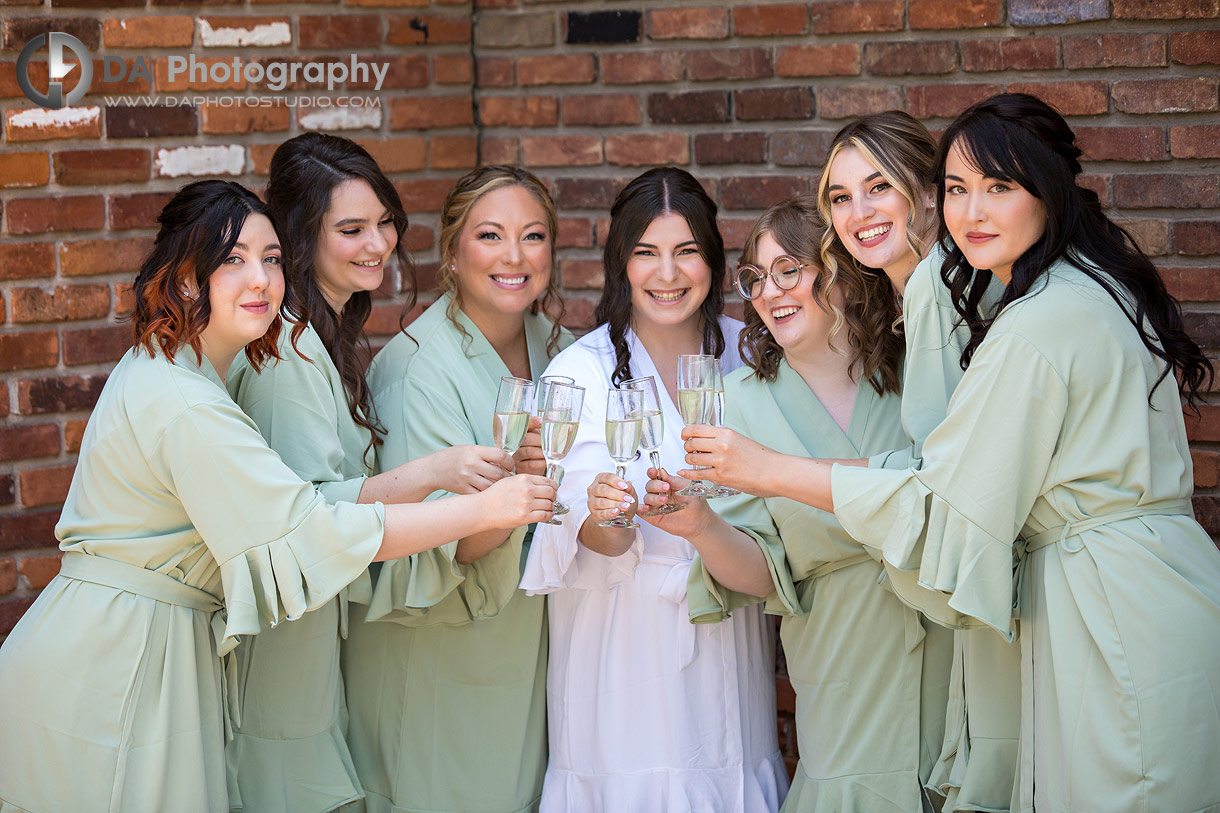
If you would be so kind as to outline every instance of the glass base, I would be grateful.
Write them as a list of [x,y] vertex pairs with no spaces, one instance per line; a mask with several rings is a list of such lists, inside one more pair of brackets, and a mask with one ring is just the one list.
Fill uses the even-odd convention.
[[570,512],[569,507],[557,501],[554,504],[553,514],[556,516],[561,516]]
[[713,488],[711,494],[707,495],[707,498],[725,497],[738,495],[742,493],[738,490],[724,485]]
[[595,523],[600,527],[608,527],[632,529],[641,527],[639,524],[621,517],[617,517],[611,520]]
[[692,481],[688,486],[674,493],[684,496],[710,497],[715,495],[715,490],[707,487],[698,481]]
[[564,524],[559,520],[552,517],[552,519],[540,522],[537,524],[560,525]]
[[637,512],[637,517],[651,517],[667,515],[679,511],[684,510],[686,506],[668,502],[661,505],[642,512]]

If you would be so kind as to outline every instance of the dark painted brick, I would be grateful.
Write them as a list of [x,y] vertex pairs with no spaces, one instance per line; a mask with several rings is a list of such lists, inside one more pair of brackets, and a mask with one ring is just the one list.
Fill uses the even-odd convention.
[[570,44],[615,43],[638,42],[641,37],[641,11],[618,11],[571,12],[567,15],[566,42]]

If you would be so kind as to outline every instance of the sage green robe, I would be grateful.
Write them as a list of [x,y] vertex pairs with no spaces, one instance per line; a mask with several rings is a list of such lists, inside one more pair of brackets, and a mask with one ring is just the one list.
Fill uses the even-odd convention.
[[[759,498],[744,494],[711,503],[727,521],[755,538],[766,557],[776,591],[767,600],[767,611],[782,615],[781,636],[797,703],[796,722],[800,761],[783,810],[792,813],[830,810],[887,813],[906,813],[921,810],[921,786],[942,741],[951,638],[949,631],[924,621],[885,587],[882,565],[843,530],[833,515],[785,498]],[[900,398],[896,395],[879,396],[867,382],[859,386],[846,434],[841,430],[804,381],[785,361],[773,383],[759,381],[748,367],[733,372],[726,379],[725,424],[776,451],[808,457],[857,458],[895,448],[906,442],[899,420]],[[721,621],[730,610],[759,599],[726,590],[714,581],[697,556],[687,585],[691,619],[698,623]]]
[[323,606],[366,569],[382,543],[384,509],[379,505],[332,504],[284,465],[229,396],[213,367],[185,347],[173,361],[132,350],[115,366],[88,421],[76,469],[56,532],[65,553],[62,568],[10,634],[0,654],[0,810],[63,813],[70,811],[228,813],[224,745],[228,712],[235,715],[233,673],[221,661],[240,638]]
[[[348,588],[333,601],[293,622],[280,625],[242,643],[235,652],[242,718],[226,748],[231,787],[239,788],[239,796],[230,799],[230,807],[263,813],[324,813],[363,796],[345,739],[346,713],[339,663],[341,635],[346,633]],[[292,348],[289,329],[282,332],[279,345],[280,361],[271,361],[257,374],[242,355],[234,364],[227,381],[230,394],[256,424],[269,445],[298,476],[314,483],[329,501],[356,502],[369,469],[364,462],[371,435],[352,418],[338,371],[313,327],[308,325]],[[353,585],[357,594],[368,595],[368,572]]]
[[[1020,646],[986,630],[956,629],[953,636],[953,652],[944,738],[939,757],[927,781],[929,788],[945,796],[943,811],[1009,811],[1016,783],[1020,708]],[[938,246],[918,265],[906,284],[903,300],[905,352],[902,403],[902,424],[911,445],[904,449],[872,457],[869,465],[903,469],[920,464],[924,439],[945,417],[951,396],[963,374],[959,357],[969,338],[969,330],[961,322],[939,273],[945,255]],[[927,608],[928,594],[918,586],[918,572],[899,573],[890,568],[890,576],[902,596],[915,591],[914,606]],[[1003,285],[994,276],[980,306],[987,313],[1003,293]],[[957,627],[964,621],[951,611],[946,616]]]
[[[518,592],[525,526],[492,551],[469,566],[455,563],[457,540],[433,551],[383,564],[375,575],[372,599],[366,612],[357,607],[342,658],[350,717],[349,742],[370,813],[414,811],[475,811],[505,813],[535,809],[546,766],[545,690],[547,635],[544,599]],[[388,432],[376,460],[382,470],[460,443],[492,445],[492,419],[500,376],[511,374],[487,340],[459,310],[457,318],[466,335],[445,316],[449,296],[443,297],[377,354],[369,374],[375,407]],[[545,345],[553,324],[543,315],[526,315],[525,324],[532,374],[541,375],[548,361]]]
[[1060,262],[1026,295],[999,314],[953,396],[946,420],[927,437],[919,470],[855,469],[836,465],[831,475],[836,514],[852,535],[879,548],[895,567],[919,571],[925,588],[946,593],[949,607],[1012,638],[1014,600],[1021,620],[1022,690],[1019,793],[1021,811],[1201,811],[1220,807],[1220,552],[1191,515],[1192,469],[1178,394],[1172,376],[1151,389],[1163,369],[1114,300],[1080,270]]

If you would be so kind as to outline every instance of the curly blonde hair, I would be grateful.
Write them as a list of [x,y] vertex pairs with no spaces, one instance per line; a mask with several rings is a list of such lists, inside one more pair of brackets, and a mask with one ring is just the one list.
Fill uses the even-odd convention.
[[475,203],[485,195],[498,189],[513,186],[521,187],[534,197],[543,208],[549,233],[552,271],[548,285],[542,297],[531,305],[530,313],[545,312],[554,322],[547,344],[547,354],[553,357],[559,350],[558,342],[562,331],[561,323],[566,310],[559,288],[559,276],[555,267],[558,220],[553,200],[541,180],[526,170],[511,165],[491,165],[474,169],[461,178],[446,196],[440,220],[439,251],[441,266],[438,273],[437,288],[441,294],[453,292],[446,316],[462,331],[456,320],[457,313],[461,306],[461,297],[453,267],[454,247]]
[[[741,264],[757,264],[758,244],[764,235],[770,235],[788,255],[805,264],[813,275],[812,294],[816,303],[835,317],[826,341],[839,352],[849,352],[851,363],[879,394],[899,392],[899,372],[904,342],[889,329],[896,310],[892,289],[884,276],[868,272],[840,257],[832,266],[824,262],[821,248],[825,232],[832,230],[820,214],[817,201],[812,196],[799,196],[773,205],[762,214],[745,240]],[[745,310],[745,327],[740,334],[739,345],[741,356],[760,380],[775,381],[784,352],[751,303]],[[846,303],[842,309],[835,304],[831,293],[841,291]],[[834,340],[845,332],[847,351],[839,349]]]
[[[832,140],[818,185],[817,198],[818,209],[827,224],[831,223],[831,206],[829,188],[829,172],[835,158],[845,149],[854,148],[880,172],[883,177],[909,204],[906,233],[907,246],[920,258],[926,256],[939,224],[934,210],[926,205],[932,197],[931,174],[937,144],[925,126],[905,112],[892,110],[855,119],[840,129]],[[833,228],[827,228],[820,244],[823,261],[829,269],[841,262],[864,268],[848,251]],[[894,321],[894,329],[902,322],[900,309]]]

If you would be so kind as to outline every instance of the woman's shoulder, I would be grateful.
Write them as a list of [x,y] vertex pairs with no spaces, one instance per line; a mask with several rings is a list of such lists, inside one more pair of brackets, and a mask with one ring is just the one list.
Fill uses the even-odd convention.
[[206,357],[197,362],[190,347],[179,348],[172,360],[160,352],[150,354],[142,349],[131,349],[113,370],[106,386],[115,386],[114,398],[135,424],[153,434],[185,413],[200,409],[232,408],[236,406],[216,374],[212,371]]
[[452,351],[455,346],[460,349],[454,338],[458,333],[446,315],[445,300],[439,300],[430,306],[403,331],[396,333],[374,357],[369,369],[368,380],[374,392],[405,380],[417,367],[438,364],[443,366],[452,362]]
[[595,328],[574,341],[554,356],[547,368],[547,374],[556,374],[552,371],[559,369],[567,370],[584,367],[608,355],[613,355],[613,346],[609,336],[609,326],[604,324]]
[[1117,304],[1099,282],[1069,262],[1059,261],[1054,264],[1038,279],[1033,282],[1028,292],[1008,305],[996,318],[992,330],[1056,336],[1095,330],[1101,322],[1108,322],[1121,313]]
[[306,322],[297,336],[293,338],[294,326],[286,321],[282,326],[277,342],[278,359],[268,359],[256,373],[244,353],[239,353],[234,361],[227,378],[230,392],[248,376],[274,378],[306,371],[312,374],[318,372],[328,376],[337,373],[323,342],[311,323]]
[[938,242],[928,256],[918,263],[908,279],[903,292],[904,311],[908,312],[931,306],[953,309],[951,295],[941,276],[941,270],[945,254]]

